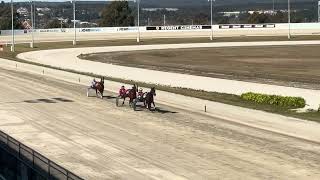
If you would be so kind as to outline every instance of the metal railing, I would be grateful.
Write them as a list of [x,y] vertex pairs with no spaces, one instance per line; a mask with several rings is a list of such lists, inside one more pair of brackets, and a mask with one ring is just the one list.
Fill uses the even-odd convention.
[[81,178],[62,167],[35,151],[23,144],[18,141],[5,133],[1,131],[0,132],[0,148],[1,148],[17,158],[19,161],[33,170],[41,176],[46,179],[55,180],[83,180],[83,178]]

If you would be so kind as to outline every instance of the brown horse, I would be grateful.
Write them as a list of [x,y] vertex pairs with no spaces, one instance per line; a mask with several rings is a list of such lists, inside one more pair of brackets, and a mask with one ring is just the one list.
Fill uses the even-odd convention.
[[132,105],[134,99],[136,99],[137,95],[137,88],[135,84],[132,88],[133,89],[128,89],[127,93],[122,97],[120,97],[124,100],[123,101],[122,105],[124,105],[126,97],[127,98],[129,98],[129,104],[131,107],[131,103]]
[[145,98],[145,102],[144,102],[148,109],[151,110],[151,105],[152,103],[155,109],[156,107],[154,101],[154,96],[156,96],[156,91],[155,87],[152,87],[150,91],[150,92],[147,93]]
[[101,77],[100,82],[97,82],[95,86],[96,94],[97,98],[99,93],[100,94],[100,98],[103,99],[104,87],[104,77]]

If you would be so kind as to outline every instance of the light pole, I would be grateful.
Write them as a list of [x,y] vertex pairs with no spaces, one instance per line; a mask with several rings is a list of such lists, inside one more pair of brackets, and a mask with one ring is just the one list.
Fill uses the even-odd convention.
[[76,6],[75,7],[76,0],[72,0],[73,6],[73,14],[74,28],[74,36],[73,45],[75,46],[77,43],[77,39],[76,24],[76,8],[75,10]]
[[211,9],[211,31],[210,40],[213,40],[213,1],[216,1],[214,0],[207,0],[210,1]]
[[13,0],[11,0],[11,8],[12,22],[12,41],[11,48],[11,52],[15,52],[15,40],[14,25],[14,11]]
[[164,15],[163,18],[163,26],[166,26],[166,15]]
[[35,1],[33,1],[33,29],[36,29],[36,16],[37,14],[36,11],[37,13]]
[[34,1],[30,0],[31,10],[30,8],[31,18],[31,30],[32,42],[30,44],[30,48],[34,48],[34,32],[33,31],[34,27],[33,29],[34,24],[33,19],[33,2]]
[[140,40],[140,0],[137,0],[137,9],[138,13],[137,17],[138,23],[138,30],[137,41],[139,44]]
[[318,1],[318,21],[320,24],[320,1]]
[[291,39],[291,17],[290,4],[290,0],[288,0],[288,39]]
[[273,9],[271,10],[273,10],[272,14],[276,13],[275,12],[275,0],[273,0]]

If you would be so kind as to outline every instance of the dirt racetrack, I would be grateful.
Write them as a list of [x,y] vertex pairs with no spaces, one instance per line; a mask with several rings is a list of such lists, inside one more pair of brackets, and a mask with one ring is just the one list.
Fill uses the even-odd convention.
[[220,78],[232,79],[265,83],[288,86],[316,89],[320,89],[320,85],[319,81],[320,77],[320,53],[318,45],[306,45],[302,46],[280,46],[258,47],[243,47],[211,48],[181,49],[155,50],[128,52],[116,52],[91,54],[82,56],[82,58],[95,61],[120,65],[158,70],[190,74],[204,76]]
[[113,94],[106,92],[107,97],[103,100],[85,97],[86,87],[49,78],[10,70],[0,69],[0,76],[2,80],[0,84],[0,129],[4,131],[53,160],[86,179],[202,179],[320,179],[320,146],[319,142],[313,142],[241,125],[220,119],[194,113],[162,105],[158,106],[163,110],[152,113],[144,111],[134,112],[127,107],[116,108],[114,103]]

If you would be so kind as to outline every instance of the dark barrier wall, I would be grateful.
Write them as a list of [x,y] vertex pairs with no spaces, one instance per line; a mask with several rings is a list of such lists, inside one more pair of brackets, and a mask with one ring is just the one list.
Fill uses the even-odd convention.
[[3,178],[7,180],[43,180],[45,179],[36,172],[30,168],[26,166],[22,163],[14,156],[7,152],[1,148],[0,149],[0,180],[4,179]]
[[1,151],[0,156],[0,174],[9,180],[13,179],[18,180],[32,180],[34,179],[39,180],[43,179],[58,180],[81,180],[83,179],[62,167],[58,165],[42,155],[1,131],[0,132],[0,147]]

